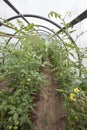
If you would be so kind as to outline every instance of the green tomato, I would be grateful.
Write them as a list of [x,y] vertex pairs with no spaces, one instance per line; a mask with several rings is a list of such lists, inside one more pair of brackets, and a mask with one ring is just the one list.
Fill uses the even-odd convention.
[[30,79],[30,78],[28,78],[27,80],[29,83]]
[[12,103],[15,101],[12,99],[11,102]]
[[76,117],[75,115],[75,120],[78,121],[79,120],[77,115]]
[[20,82],[21,85],[23,85],[23,82]]
[[0,91],[0,94],[2,94],[2,91]]
[[17,120],[16,125],[19,125],[19,121],[18,122]]
[[16,130],[18,129],[18,126],[14,126],[13,129]]
[[11,122],[12,121],[12,117],[9,117],[8,121]]
[[12,126],[8,126],[6,127],[10,130],[12,129]]

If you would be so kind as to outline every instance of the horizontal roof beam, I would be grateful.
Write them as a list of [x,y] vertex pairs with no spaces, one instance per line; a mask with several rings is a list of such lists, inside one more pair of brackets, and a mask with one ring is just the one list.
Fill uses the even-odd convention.
[[21,15],[22,19],[24,19],[29,25],[29,23],[25,17],[17,10],[19,9],[15,9],[17,8],[8,0],[3,0],[11,9],[12,7],[12,11],[13,10],[19,15]]
[[87,18],[87,10],[86,10],[78,16],[69,23],[68,22],[67,26],[62,28],[57,32],[54,34],[56,35],[60,33],[65,30],[67,30],[65,29],[73,26],[78,23]]

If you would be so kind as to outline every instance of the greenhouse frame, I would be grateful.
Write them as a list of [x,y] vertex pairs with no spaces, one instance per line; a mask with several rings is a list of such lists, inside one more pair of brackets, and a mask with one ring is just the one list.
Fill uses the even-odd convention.
[[[0,130],[87,130],[87,62],[87,46],[83,47],[84,45],[80,47],[78,42],[82,42],[79,40],[83,35],[87,36],[87,29],[85,32],[84,30],[77,35],[77,27],[75,30],[75,26],[82,22],[87,20],[87,9],[83,11],[71,20],[70,19],[70,12],[67,12],[64,16],[59,13],[55,11],[50,11],[47,17],[41,15],[29,13],[23,13],[18,10],[11,0],[0,0],[1,7],[1,11],[7,7],[10,12],[4,12],[8,14],[5,18],[3,10],[0,14],[0,76]],[[65,21],[68,16],[69,22]],[[9,13],[12,15],[8,17]],[[24,4],[27,5],[27,3]]]

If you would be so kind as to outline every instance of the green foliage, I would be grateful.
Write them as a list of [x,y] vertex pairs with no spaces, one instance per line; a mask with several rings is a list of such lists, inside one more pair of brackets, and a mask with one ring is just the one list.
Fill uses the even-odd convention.
[[[64,106],[67,111],[67,130],[86,130],[87,128],[87,73],[87,69],[83,64],[83,60],[87,58],[87,48],[83,49],[80,49],[75,43],[74,44],[70,38],[70,34],[74,32],[76,30],[70,29],[67,28],[71,26],[65,22],[66,15],[70,16],[70,12],[67,12],[63,19],[60,14],[59,14],[53,11],[51,11],[48,16],[57,18],[61,20],[61,24],[64,26],[64,30],[62,30],[60,37],[57,37],[56,40],[52,40],[48,45],[45,44],[45,40],[41,38],[38,34],[39,33],[35,33],[34,24],[29,24],[25,27],[23,23],[19,20],[17,21],[18,27],[6,21],[6,22],[5,26],[12,29],[16,31],[17,33],[18,34],[14,36],[19,40],[16,42],[7,44],[6,40],[4,43],[0,44],[0,52],[1,56],[0,61],[0,82],[5,81],[7,82],[7,90],[4,90],[0,91],[0,129],[7,130],[22,130],[27,129],[25,130],[33,129],[32,116],[32,111],[33,113],[36,105],[34,101],[34,100],[40,89],[42,85],[46,83],[44,79],[44,77],[42,73],[44,65],[48,63],[46,61],[45,63],[45,58],[46,54],[48,54],[50,58],[50,64],[52,67],[54,74],[55,72],[57,82],[59,87],[55,90],[62,95],[64,103]],[[12,37],[13,36],[8,35],[5,33],[0,32],[0,35]],[[78,36],[76,40],[77,40],[79,36]],[[57,34],[54,35],[57,36]]]
[[[5,43],[4,42],[2,47],[1,45],[0,53],[4,54],[2,58],[4,59],[4,64],[5,65],[1,64],[0,73],[0,81],[7,81],[7,86],[6,86],[8,90],[7,91],[5,90],[0,91],[0,129],[7,130],[22,130],[26,129],[27,130],[31,128],[32,130],[33,128],[32,120],[31,118],[35,108],[35,104],[34,100],[36,97],[43,83],[43,85],[46,83],[44,79],[44,77],[42,73],[43,68],[46,63],[44,60],[45,55],[45,51],[46,47],[44,39],[41,38],[32,31],[33,25],[28,25],[28,27],[24,28],[22,32],[22,29],[18,30],[18,34],[26,35],[26,38],[22,37],[20,38],[18,43],[9,43],[8,45]],[[22,22],[18,21],[20,28],[24,27]],[[27,33],[29,33],[29,37],[27,37]],[[31,29],[31,32],[27,32],[30,31]]]
[[[86,68],[82,65],[81,67],[80,65],[82,76],[83,77],[79,77],[78,73],[79,67],[78,63],[79,62],[70,60],[67,56],[67,52],[65,48],[61,46],[60,45],[60,44],[53,42],[55,43],[50,43],[48,49],[51,62],[51,63],[53,66],[53,70],[56,76],[56,79],[58,84],[58,88],[56,90],[58,93],[62,95],[64,102],[64,107],[67,111],[67,130],[80,130],[86,129],[87,117],[87,83],[87,77],[85,77],[87,74]],[[75,60],[75,56],[74,56],[73,52],[70,51],[74,49],[74,47],[73,45],[69,45],[69,43],[67,43],[63,44],[66,46],[68,51],[68,55],[73,56],[71,57]]]
[[48,15],[49,19],[50,17],[61,18],[61,15],[55,12],[56,11],[51,11]]
[[[66,109],[67,113],[67,130],[86,130],[87,128],[87,69],[83,64],[83,60],[87,58],[87,54],[86,52],[87,48],[83,49],[81,49],[75,44],[71,43],[73,42],[65,35],[69,36],[75,30],[68,30],[68,24],[66,24],[65,20],[60,15],[55,12],[52,11],[49,15],[51,17],[59,18],[62,22],[62,23],[65,28],[66,29],[61,32],[62,41],[61,39],[56,40],[56,41],[54,40],[50,43],[49,44],[48,49],[49,55],[53,69],[54,74],[55,72],[57,82],[58,84],[58,88],[55,90],[62,96],[63,100],[64,108]],[[66,30],[66,33],[65,32]]]
[[[68,83],[66,82],[70,83],[74,77],[72,76],[76,73],[76,69],[75,68],[73,69],[74,62],[70,61],[67,55],[67,52],[65,48],[61,46],[56,43],[53,44],[52,42],[49,47],[49,53],[51,61],[51,62],[53,65],[54,66],[53,71],[56,72],[57,81],[60,86],[64,86]],[[69,52],[68,54],[72,56],[73,57],[74,57],[73,53]],[[66,44],[65,45],[66,47]],[[70,46],[69,47],[70,49]]]
[[13,127],[17,127],[17,129],[22,129],[23,126],[23,129],[25,124],[25,127],[27,130],[26,126],[28,126],[28,129],[31,125],[32,127],[31,117],[29,120],[29,116],[34,109],[34,104],[32,102],[33,100],[31,96],[29,91],[26,89],[19,88],[21,89],[17,89],[14,93],[4,92],[1,93],[1,96],[0,101],[1,99],[0,108],[0,119],[1,125],[0,123],[0,128],[7,129],[11,129],[9,128],[10,126],[12,130],[13,129],[15,128]]

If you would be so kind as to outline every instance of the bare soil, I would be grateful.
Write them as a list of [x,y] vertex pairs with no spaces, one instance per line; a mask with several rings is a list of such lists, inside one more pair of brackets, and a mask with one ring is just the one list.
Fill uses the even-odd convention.
[[6,88],[6,86],[8,82],[7,81],[3,81],[1,82],[0,83],[0,90],[8,90],[8,88]]
[[[51,71],[51,69],[49,65],[46,65],[44,69],[44,73],[46,77],[46,81],[47,80],[49,85],[45,87],[42,87],[40,94],[40,99],[37,103],[37,108],[35,113],[37,118],[36,119],[35,124],[34,122],[35,127],[34,130],[66,130],[66,113],[64,109],[63,110],[62,102],[60,96],[57,95],[55,89],[58,87],[53,74]],[[47,61],[49,61],[48,55],[46,58]]]

